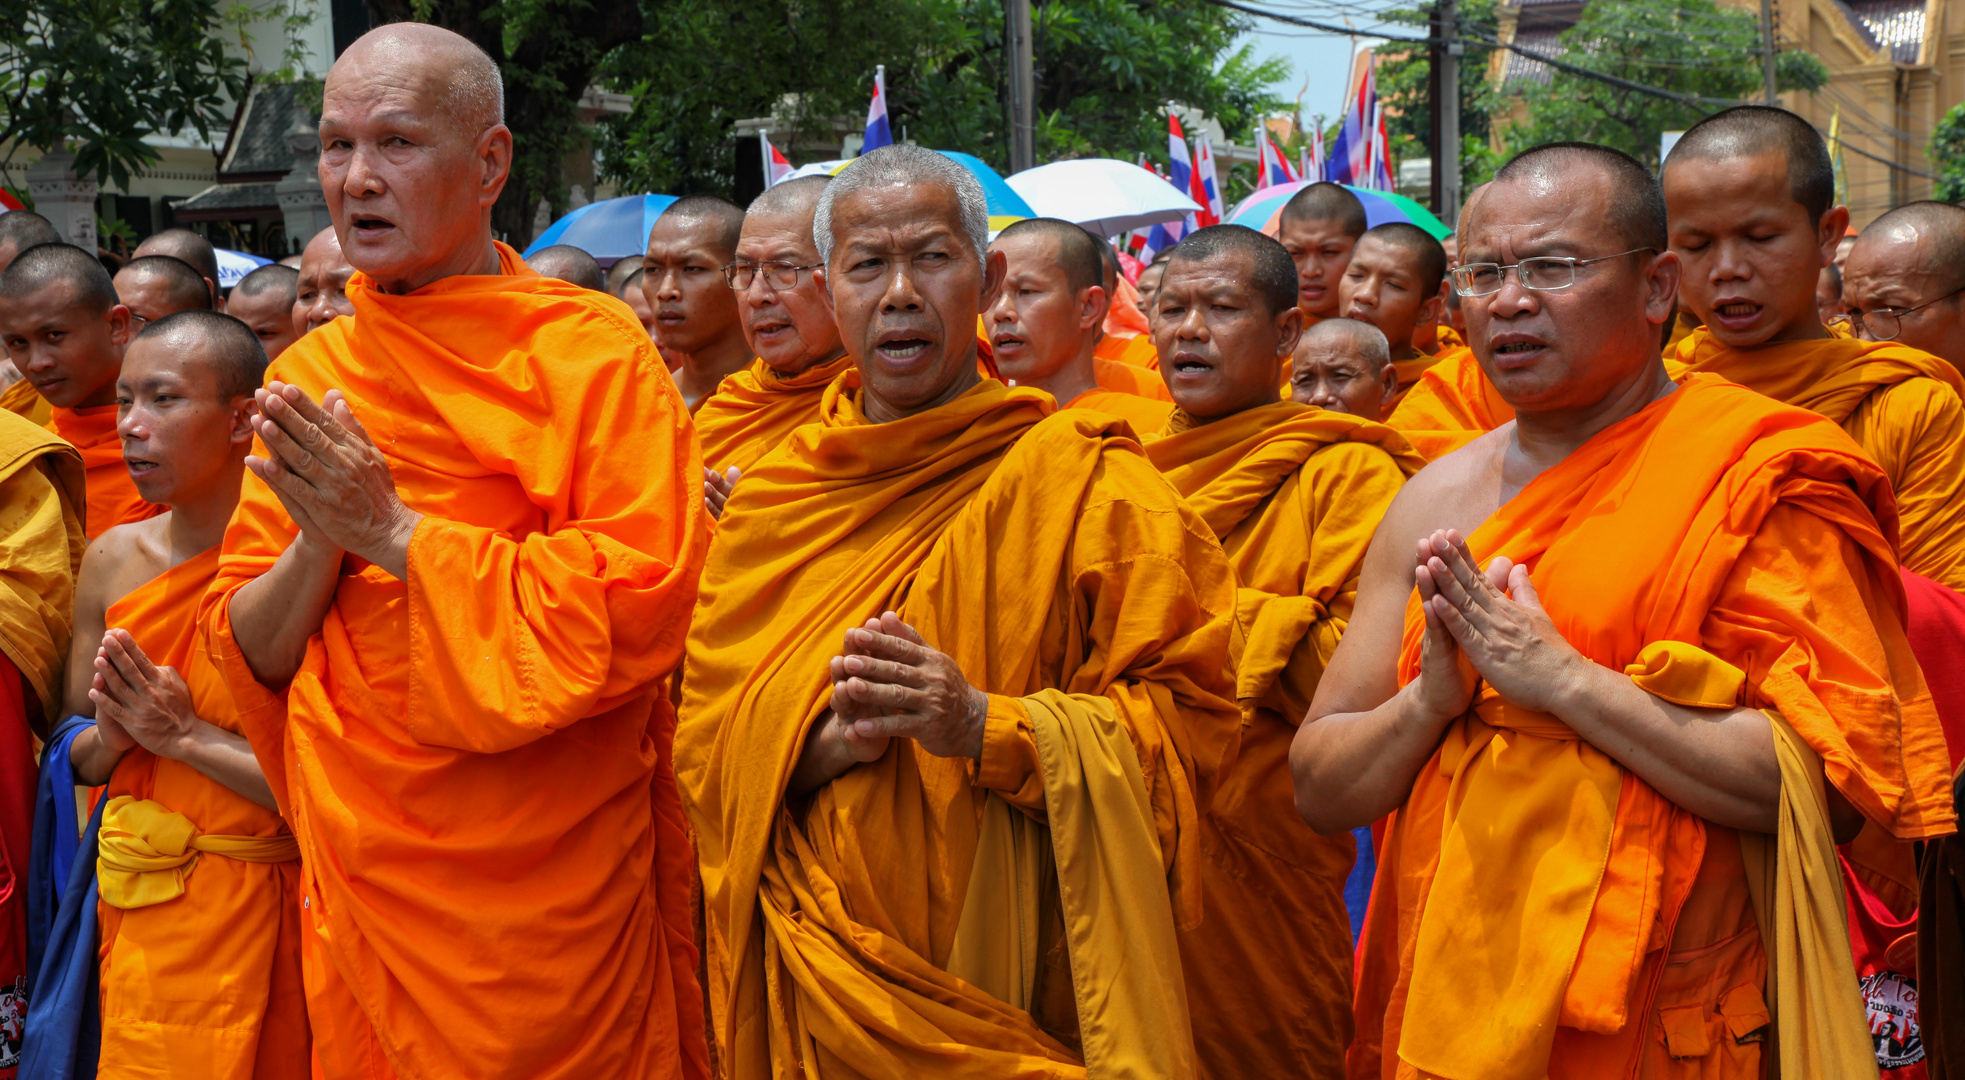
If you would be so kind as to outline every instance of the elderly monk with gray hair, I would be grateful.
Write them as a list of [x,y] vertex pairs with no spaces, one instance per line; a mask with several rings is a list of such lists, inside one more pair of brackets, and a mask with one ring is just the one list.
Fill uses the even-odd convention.
[[400,22],[367,33],[336,60],[323,89],[320,178],[341,248],[356,272],[346,287],[354,317],[328,320],[280,356],[258,396],[257,444],[200,618],[247,735],[302,851],[301,955],[320,1076],[338,1078],[663,1078],[708,1075],[690,910],[690,849],[671,772],[671,685],[707,536],[694,439],[685,410],[649,339],[618,300],[534,273],[489,228],[513,158],[496,64],[467,40],[442,28]]
[[1005,280],[1004,256],[988,252],[985,194],[967,170],[933,151],[897,144],[863,155],[826,186],[814,218],[822,284],[855,369],[827,387],[818,418],[750,469],[725,506],[691,626],[676,761],[700,849],[708,943],[708,995],[726,1077],[1192,1077],[1196,1068],[1175,933],[1199,914],[1199,822],[1240,730],[1227,654],[1235,601],[1232,573],[1211,534],[1147,460],[1124,422],[1087,410],[1058,410],[1050,395],[977,376],[975,324]]

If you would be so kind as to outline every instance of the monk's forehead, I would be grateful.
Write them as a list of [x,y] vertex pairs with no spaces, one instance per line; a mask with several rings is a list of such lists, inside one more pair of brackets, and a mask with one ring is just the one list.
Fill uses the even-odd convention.
[[165,332],[138,336],[126,352],[119,380],[136,386],[148,379],[176,378],[201,386],[209,381],[215,396],[221,360],[218,354],[218,344],[209,333],[192,327],[174,327]]
[[701,248],[718,251],[727,251],[728,223],[710,214],[671,214],[662,215],[651,229],[649,244],[651,251],[658,246],[684,248]]
[[872,184],[845,192],[833,204],[833,220],[837,242],[844,245],[861,238],[841,226],[856,226],[861,234],[877,233],[883,235],[890,229],[903,227],[910,233],[946,231],[966,238],[959,197],[951,186],[938,180],[925,179],[910,183],[899,182]]
[[1606,194],[1611,188],[1603,168],[1592,163],[1578,161],[1532,170],[1493,182],[1469,210],[1460,261],[1472,261],[1471,254],[1477,251],[1484,257],[1495,254],[1504,241],[1516,247],[1566,246],[1593,247],[1618,240]]

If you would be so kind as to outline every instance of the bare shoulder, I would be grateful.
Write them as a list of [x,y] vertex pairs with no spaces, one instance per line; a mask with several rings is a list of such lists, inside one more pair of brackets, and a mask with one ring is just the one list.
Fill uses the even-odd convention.
[[1378,539],[1399,542],[1401,552],[1409,552],[1419,539],[1439,529],[1456,529],[1470,535],[1500,504],[1503,459],[1512,436],[1512,422],[1492,431],[1424,467],[1406,483],[1394,500],[1379,531]]
[[164,572],[168,561],[168,512],[157,517],[112,527],[93,541],[85,552],[76,591],[76,608],[78,619],[85,609],[98,619],[119,599]]

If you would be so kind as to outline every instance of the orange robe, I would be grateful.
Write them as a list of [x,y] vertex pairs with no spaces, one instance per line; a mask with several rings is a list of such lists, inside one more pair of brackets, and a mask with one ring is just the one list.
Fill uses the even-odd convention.
[[[1191,1076],[1191,1045],[1184,1003],[1141,1014],[1140,995],[1180,995],[1172,923],[1198,916],[1199,816],[1239,729],[1227,666],[1234,586],[1221,551],[1121,427],[1088,410],[1057,410],[1047,394],[985,381],[943,406],[873,427],[861,411],[855,374],[829,386],[820,424],[802,428],[738,487],[720,521],[690,633],[677,751],[679,776],[698,839],[708,920],[710,995],[725,1077],[736,1080],[792,1075],[794,1054],[814,1077],[1083,1078],[1088,1057],[1123,1075]],[[828,664],[847,629],[886,609],[895,610],[990,697],[980,761],[933,757],[907,738],[800,799],[783,795],[810,727],[829,705]],[[1150,870],[1096,900],[1055,886],[1032,895],[1010,884],[1028,854],[1053,846],[1059,880],[1070,876],[1064,853],[1078,831],[1125,808],[1108,803],[1065,821],[1054,815],[1025,855],[978,863],[1002,831],[1045,818],[1051,795],[1078,774],[1070,758],[1040,760],[1039,715],[1064,707],[1097,717],[1139,779],[1129,802],[1145,815],[1125,838],[1152,850]],[[1084,948],[1086,938],[1170,903],[1158,941]]]
[[[151,1076],[161,1066],[219,1080],[306,1080],[310,1067],[310,1037],[300,963],[300,862],[256,863],[205,853],[184,878],[184,895],[164,903],[125,910],[100,902],[102,1037],[100,1077]],[[237,716],[221,674],[209,658],[197,620],[199,603],[218,570],[219,548],[215,546],[151,580],[109,606],[105,625],[128,630],[155,665],[174,667],[185,680],[199,718],[237,733]],[[189,819],[200,834],[271,837],[289,832],[280,814],[259,806],[180,761],[162,759],[137,746],[118,762],[102,796],[154,801]]]
[[347,287],[358,317],[337,320],[299,340],[268,372],[316,397],[338,387],[386,457],[401,498],[424,517],[409,546],[407,582],[349,555],[324,621],[286,693],[270,695],[246,668],[229,615],[232,594],[272,565],[297,532],[269,488],[248,476],[202,616],[251,740],[303,849],[304,967],[317,1052],[327,1079],[397,1075],[420,1078],[704,1077],[708,1068],[689,910],[690,852],[669,762],[674,718],[668,695],[708,535],[694,432],[650,340],[623,304],[530,271],[509,246],[497,245],[503,275],[448,277],[406,296],[385,294],[359,272]]
[[759,359],[745,370],[724,379],[714,394],[704,400],[695,411],[694,421],[705,467],[724,473],[732,465],[746,472],[761,458],[784,441],[796,427],[817,421],[820,399],[826,384],[854,365],[850,355],[817,365],[795,375],[785,376]]
[[[1484,689],[1422,770],[1387,834],[1360,958],[1359,1029],[1351,1075],[1498,1078],[1644,1076],[1760,1077],[1766,958],[1748,890],[1740,835],[1681,810],[1551,715],[1528,711]],[[1903,594],[1890,539],[1895,523],[1885,478],[1848,438],[1825,421],[1709,376],[1693,376],[1675,392],[1597,435],[1498,509],[1467,541],[1480,563],[1503,554],[1530,568],[1542,603],[1557,627],[1585,656],[1659,692],[1704,704],[1671,650],[1706,654],[1739,668],[1728,700],[1777,712],[1822,759],[1828,780],[1870,821],[1903,840],[1952,832],[1944,740],[1902,629]],[[1415,601],[1408,608],[1400,681],[1416,677],[1423,621]]]
[[1108,334],[1096,344],[1094,355],[1098,358],[1158,372],[1159,358],[1151,336],[1147,334],[1125,337],[1114,334]]
[[1356,855],[1352,834],[1321,838],[1296,813],[1288,749],[1351,613],[1362,563],[1378,523],[1407,477],[1425,464],[1396,433],[1375,422],[1292,402],[1277,402],[1198,426],[1180,412],[1146,452],[1223,544],[1237,579],[1236,696],[1246,717],[1237,761],[1225,773],[1202,831],[1207,864],[1202,923],[1180,939],[1201,1075],[1218,1078],[1340,1076],[1351,1035],[1352,932],[1342,892]]
[[1471,349],[1463,345],[1443,351],[1434,365],[1426,369],[1409,391],[1399,398],[1384,423],[1404,434],[1428,462],[1438,459],[1514,418],[1514,411],[1486,377]]
[[81,453],[86,471],[87,499],[85,530],[91,540],[117,525],[148,519],[164,511],[166,507],[144,501],[137,491],[123,459],[123,449],[117,429],[117,406],[113,404],[82,409],[54,409],[48,428],[75,447]]
[[1160,430],[1174,411],[1174,404],[1132,394],[1095,388],[1079,395],[1062,407],[1093,410],[1128,420],[1137,436],[1142,439]]
[[1435,366],[1440,360],[1440,356],[1421,354],[1409,359],[1394,361],[1393,366],[1397,374],[1397,385],[1393,394],[1383,403],[1384,416],[1389,417],[1403,397],[1417,384],[1424,372]]
[[0,408],[17,414],[40,426],[46,426],[52,418],[52,406],[25,377],[18,379],[0,394]]
[[1773,344],[1746,351],[1725,347],[1703,326],[1681,340],[1674,358],[1689,371],[1714,373],[1784,402],[1821,414],[1840,426],[1881,466],[1894,491],[1901,525],[1900,555],[1903,567],[1965,592],[1965,400],[1965,380],[1956,368],[1929,353],[1891,342],[1870,342],[1840,337]]
[[1121,362],[1100,358],[1095,355],[1093,360],[1094,380],[1100,389],[1137,395],[1159,401],[1171,402],[1172,398],[1165,381],[1156,368],[1148,369]]

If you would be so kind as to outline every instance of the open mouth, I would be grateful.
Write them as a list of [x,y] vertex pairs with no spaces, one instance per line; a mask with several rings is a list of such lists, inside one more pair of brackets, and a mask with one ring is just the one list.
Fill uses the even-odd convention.
[[394,228],[393,223],[383,218],[372,215],[356,215],[350,219],[350,229],[357,239],[372,239]]
[[879,342],[876,346],[876,350],[884,359],[894,362],[907,362],[922,356],[933,344],[928,338],[913,336],[901,336]]
[[991,339],[992,347],[999,351],[1007,349],[1012,350],[1022,347],[1026,340],[1016,334],[1006,333],[994,335]]
[[1761,305],[1747,301],[1737,300],[1722,301],[1714,307],[1717,320],[1729,323],[1745,323],[1753,321],[1763,309]]
[[1171,366],[1177,375],[1184,376],[1198,376],[1212,371],[1214,366],[1201,358],[1191,353],[1179,353],[1172,359]]
[[773,321],[754,325],[752,331],[753,336],[760,338],[772,338],[791,328],[791,323],[783,321]]
[[143,459],[125,458],[126,468],[134,475],[146,473],[158,467],[157,463]]

